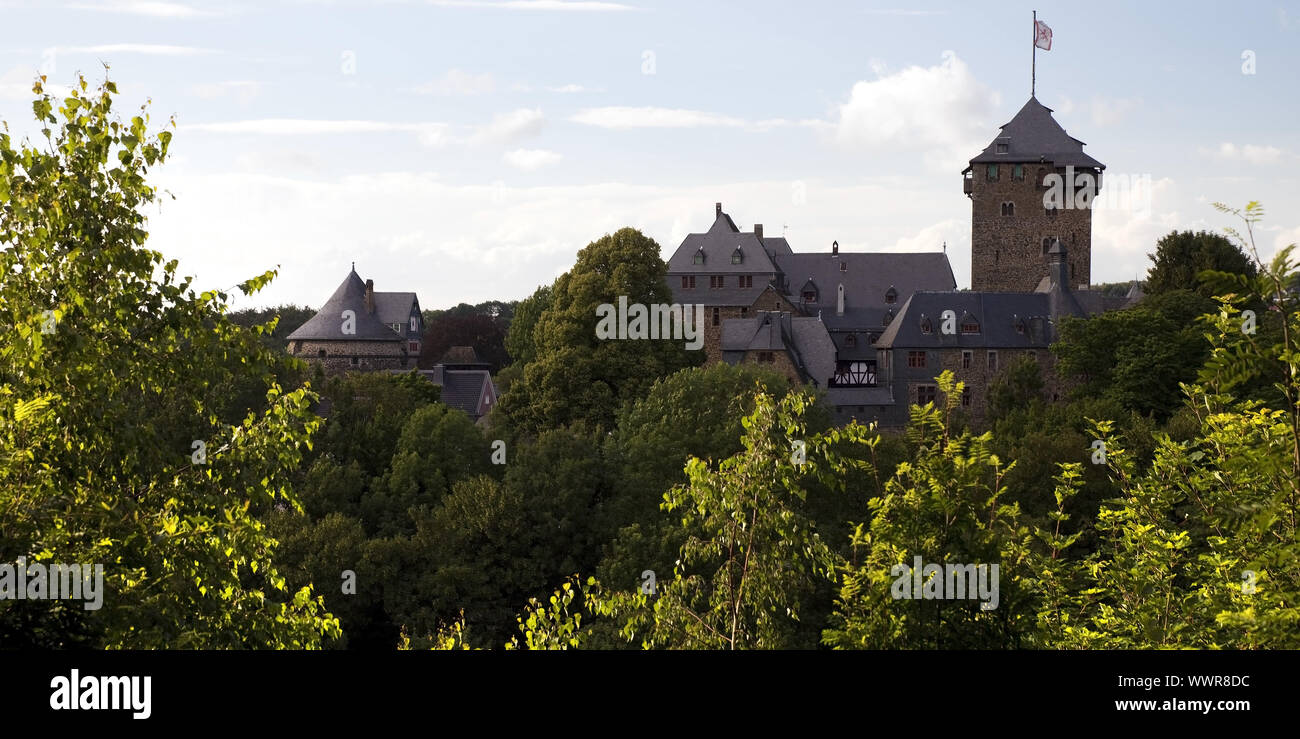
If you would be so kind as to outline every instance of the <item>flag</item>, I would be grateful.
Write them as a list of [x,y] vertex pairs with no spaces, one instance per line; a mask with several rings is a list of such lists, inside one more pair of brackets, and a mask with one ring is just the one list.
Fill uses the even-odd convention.
[[1052,30],[1045,23],[1035,20],[1035,35],[1034,46],[1046,50],[1051,50]]

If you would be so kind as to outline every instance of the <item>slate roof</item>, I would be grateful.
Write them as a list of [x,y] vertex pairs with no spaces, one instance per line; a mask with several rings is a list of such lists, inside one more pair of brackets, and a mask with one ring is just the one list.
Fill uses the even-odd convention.
[[[315,316],[314,316],[288,336],[289,340],[387,341],[401,341],[402,337],[397,334],[379,318],[367,311],[365,304],[365,284],[353,269]],[[355,314],[355,334],[342,333],[343,320],[342,315],[344,310],[352,310]]]
[[[905,297],[919,290],[945,291],[956,289],[956,283],[946,252],[891,253],[887,252],[841,252],[837,255],[818,253],[794,253],[777,257],[776,261],[786,275],[791,287],[801,286],[811,279],[816,285],[819,293],[817,303],[802,305],[800,292],[794,291],[791,302],[800,303],[809,315],[819,315],[829,330],[883,328],[884,314],[892,308],[897,311]],[[845,286],[845,314],[836,315],[838,284]],[[885,303],[885,294],[892,285],[900,301],[893,304]],[[840,263],[848,265],[846,271],[840,271]]]
[[418,314],[418,299],[415,292],[375,292],[373,295],[376,309],[375,316],[382,322],[386,324],[400,323],[404,325],[404,333],[411,333],[409,329],[409,320],[413,311]]
[[880,385],[875,387],[831,387],[826,390],[826,398],[828,403],[833,406],[887,406],[895,403],[890,387],[886,385]]
[[760,311],[754,318],[728,319],[722,323],[721,348],[724,360],[734,364],[742,360],[746,352],[753,351],[789,352],[795,366],[804,378],[823,387],[834,374],[835,349],[823,323],[816,318],[792,316],[789,312]]
[[[1051,309],[1052,293],[952,292],[934,292],[922,291],[912,295],[876,343],[877,348],[923,348],[928,347],[1047,348],[1055,338]],[[941,333],[941,316],[945,310],[954,310],[957,322],[957,334]],[[961,333],[961,325],[968,314],[979,323],[979,333]],[[921,323],[923,316],[931,321],[931,333],[922,332]],[[1021,334],[1015,327],[1015,320],[1023,320],[1026,330]]]
[[[1084,142],[1069,136],[1052,116],[1052,110],[1042,105],[1035,97],[1031,97],[1011,121],[1001,126],[1001,132],[986,149],[970,161],[971,165],[989,163],[1010,162],[1031,162],[1050,161],[1056,166],[1090,167],[1104,170],[1105,166],[1083,151]],[[1004,153],[997,153],[998,143],[1006,143],[1009,149]]]
[[707,306],[751,306],[770,284],[755,282],[752,288],[729,287],[712,289],[708,288],[706,280],[698,279],[694,289],[682,289],[679,281],[670,276],[669,282],[675,302],[683,304],[701,304]]
[[[766,236],[761,239],[753,232],[741,232],[729,215],[722,211],[719,203],[715,211],[715,220],[706,233],[689,233],[668,261],[668,270],[670,274],[701,272],[717,274],[774,273],[778,270],[772,260],[772,254],[791,252],[788,242],[783,238]],[[730,258],[738,246],[742,250],[743,262],[734,265]],[[704,265],[694,265],[694,257],[702,248],[705,256]]]
[[478,356],[475,350],[472,346],[451,346],[439,361],[440,365],[481,365],[486,368],[490,364],[482,361]]
[[[475,420],[479,419],[487,409],[480,412],[479,402],[483,395],[484,385],[492,382],[490,374],[487,369],[449,369],[440,364],[429,370],[418,370],[419,374],[441,388],[440,401],[448,406],[462,411]],[[393,373],[404,373],[410,370],[389,370]]]

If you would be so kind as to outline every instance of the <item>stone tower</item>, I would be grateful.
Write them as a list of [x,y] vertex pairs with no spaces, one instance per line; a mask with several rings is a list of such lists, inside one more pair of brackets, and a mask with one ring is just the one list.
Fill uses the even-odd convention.
[[1083,152],[1084,143],[1069,136],[1052,116],[1052,112],[1032,96],[987,148],[972,160],[964,171],[964,191],[972,202],[972,289],[976,291],[1032,292],[1049,276],[1049,250],[1058,239],[1068,254],[1067,278],[1072,287],[1091,284],[1091,196],[1100,191],[1103,164]]

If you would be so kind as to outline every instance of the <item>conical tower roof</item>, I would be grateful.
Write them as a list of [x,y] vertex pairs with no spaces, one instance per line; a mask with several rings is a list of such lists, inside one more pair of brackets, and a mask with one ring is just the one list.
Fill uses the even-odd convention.
[[[401,341],[401,337],[367,310],[365,299],[366,285],[353,269],[313,318],[308,321],[288,336],[288,340],[332,340]],[[343,312],[352,310],[355,316],[355,334],[343,334],[344,319]]]

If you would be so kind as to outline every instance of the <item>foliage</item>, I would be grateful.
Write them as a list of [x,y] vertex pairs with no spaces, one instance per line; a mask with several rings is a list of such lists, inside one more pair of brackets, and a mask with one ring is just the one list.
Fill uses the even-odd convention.
[[[33,110],[42,127],[43,144],[15,146],[6,132],[0,138],[0,325],[0,479],[0,561],[23,556],[46,563],[103,564],[103,609],[89,612],[73,601],[0,601],[0,643],[63,646],[71,633],[82,645],[121,648],[313,647],[338,634],[338,625],[306,583],[295,592],[288,589],[275,561],[277,543],[257,516],[275,507],[296,509],[300,503],[289,481],[319,423],[310,410],[314,397],[306,388],[287,392],[274,381],[287,364],[260,343],[266,326],[249,331],[229,321],[226,291],[195,292],[173,262],[146,247],[145,211],[157,196],[145,177],[167,158],[172,132],[149,133],[146,109],[126,122],[113,115],[114,83],[107,80],[95,91],[81,78],[61,104],[43,91],[43,77],[34,87]],[[246,414],[230,405],[230,388],[263,384],[262,402]],[[254,294],[274,277],[272,271],[240,284],[243,294]]]

